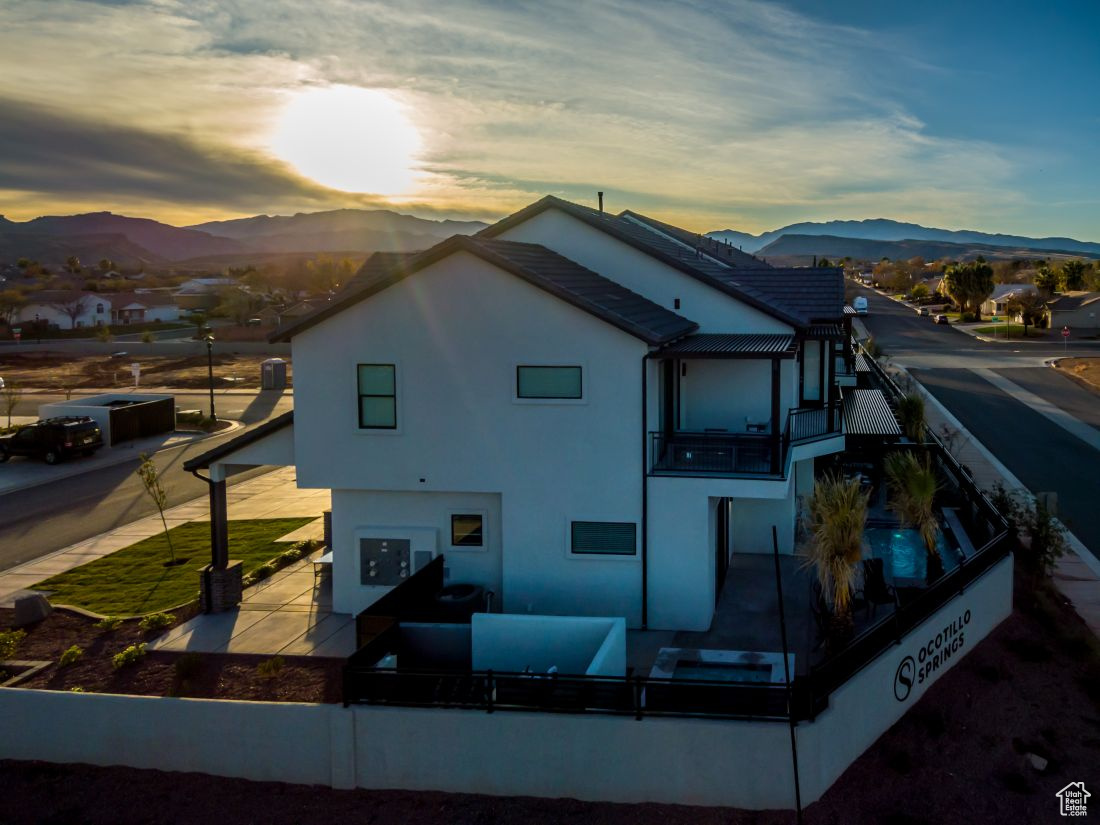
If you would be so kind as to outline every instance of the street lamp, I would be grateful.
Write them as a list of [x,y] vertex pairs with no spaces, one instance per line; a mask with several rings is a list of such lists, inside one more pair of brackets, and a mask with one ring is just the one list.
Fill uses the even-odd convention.
[[204,329],[205,334],[203,340],[206,346],[208,355],[208,370],[210,405],[210,417],[212,422],[216,421],[214,395],[214,384],[212,366],[212,354],[214,342],[214,338],[211,327],[207,326]]

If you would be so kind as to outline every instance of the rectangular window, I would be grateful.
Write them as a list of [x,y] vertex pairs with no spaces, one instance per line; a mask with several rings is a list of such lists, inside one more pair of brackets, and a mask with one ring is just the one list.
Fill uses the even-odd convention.
[[391,364],[358,364],[359,427],[363,429],[396,429],[396,421],[395,366]]
[[571,525],[571,550],[573,554],[590,555],[636,555],[636,523],[573,521]]
[[451,545],[457,547],[483,547],[483,517],[479,514],[453,514],[451,518]]
[[582,370],[580,366],[517,366],[517,397],[529,399],[582,399]]

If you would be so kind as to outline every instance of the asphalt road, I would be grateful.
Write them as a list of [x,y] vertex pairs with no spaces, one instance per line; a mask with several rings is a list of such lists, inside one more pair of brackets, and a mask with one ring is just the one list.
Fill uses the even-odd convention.
[[[134,473],[139,463],[136,458],[131,461],[65,479],[55,483],[0,495],[0,570],[6,569],[123,525],[157,511]],[[207,484],[181,469],[184,461],[240,434],[239,430],[233,434],[213,437],[187,445],[157,452],[156,460],[171,507],[208,494]],[[290,393],[237,391],[215,398],[219,416],[230,417],[248,424],[256,424],[293,407]],[[177,392],[180,405],[203,406],[204,393]],[[273,468],[254,468],[232,475],[228,481],[231,485],[266,472]]]
[[985,343],[949,327],[942,326],[891,300],[873,293],[864,324],[893,362],[906,367],[936,398],[1032,492],[1057,492],[1061,520],[1096,555],[1100,555],[1100,522],[1096,509],[1097,481],[1100,477],[1100,452],[975,373],[974,369],[989,369],[1062,409],[1094,428],[1100,428],[1100,406],[1095,395],[1043,364],[1049,359],[1065,355],[1100,356],[1100,348],[1090,342],[1072,342],[1068,349],[1054,343]]

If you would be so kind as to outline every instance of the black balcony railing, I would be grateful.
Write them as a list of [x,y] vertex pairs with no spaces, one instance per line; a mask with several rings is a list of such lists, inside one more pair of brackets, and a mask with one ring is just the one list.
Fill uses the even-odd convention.
[[720,432],[677,432],[671,433],[651,432],[651,468],[655,472],[722,474],[781,474],[781,464],[775,459],[779,445],[778,438],[768,434],[735,434]]
[[840,401],[833,401],[819,408],[806,408],[794,409],[790,411],[788,421],[789,442],[795,444],[841,434],[842,428],[842,407]]

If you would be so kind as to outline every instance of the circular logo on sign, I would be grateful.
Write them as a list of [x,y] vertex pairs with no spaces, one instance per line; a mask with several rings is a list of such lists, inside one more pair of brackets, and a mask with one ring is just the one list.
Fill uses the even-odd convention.
[[896,672],[894,686],[894,690],[895,696],[898,701],[905,701],[909,696],[914,683],[915,671],[915,664],[914,659],[910,656],[906,656],[900,663]]

